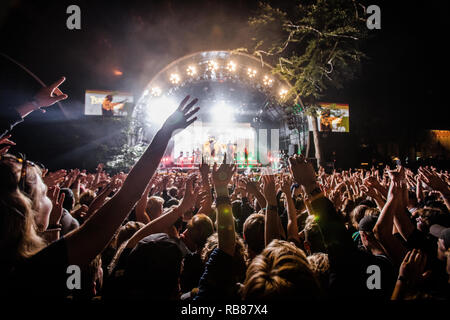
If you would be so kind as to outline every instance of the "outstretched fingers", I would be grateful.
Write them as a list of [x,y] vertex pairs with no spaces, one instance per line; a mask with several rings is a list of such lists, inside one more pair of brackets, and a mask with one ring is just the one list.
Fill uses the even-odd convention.
[[185,104],[186,104],[190,97],[190,95],[187,95],[181,102],[179,105],[180,106],[176,109],[179,111],[182,111]]
[[198,98],[194,98],[196,99],[193,99],[190,103],[185,106],[187,107],[182,108],[182,112],[185,113],[189,111],[198,101]]

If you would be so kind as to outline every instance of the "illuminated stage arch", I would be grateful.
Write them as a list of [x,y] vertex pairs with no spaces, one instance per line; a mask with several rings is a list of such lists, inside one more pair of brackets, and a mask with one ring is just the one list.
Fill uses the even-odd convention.
[[[204,51],[184,56],[174,61],[161,70],[150,80],[132,112],[129,145],[148,144],[160,126],[186,95],[199,98],[200,113],[190,132],[184,133],[184,142],[179,142],[178,146],[183,145],[185,149],[189,148],[199,127],[203,128],[204,134],[215,137],[223,127],[223,135],[234,127],[234,136],[225,136],[221,139],[231,140],[241,133],[248,134],[247,126],[255,132],[256,142],[248,138],[245,143],[254,143],[254,160],[265,163],[269,159],[274,148],[293,152],[293,146],[297,145],[300,151],[305,149],[308,130],[306,117],[302,113],[288,114],[286,110],[292,110],[292,106],[286,104],[283,99],[290,87],[289,83],[272,74],[272,67],[253,56],[244,53],[227,51]],[[177,142],[173,142],[169,147],[169,153],[172,152],[172,158],[166,155],[165,160],[173,160],[178,157]],[[261,145],[265,144],[267,140],[267,151],[261,156]],[[192,139],[185,137],[190,135]]]

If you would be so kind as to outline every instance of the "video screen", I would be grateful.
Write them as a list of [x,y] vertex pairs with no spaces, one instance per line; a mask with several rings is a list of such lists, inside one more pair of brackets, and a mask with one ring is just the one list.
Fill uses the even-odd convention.
[[87,90],[85,93],[85,115],[106,116],[127,116],[131,112],[130,110],[133,104],[134,99],[132,94],[130,93],[111,91],[103,91]]
[[[319,131],[322,132],[349,132],[349,104],[327,103],[321,103],[319,104],[322,108],[320,114],[317,118]],[[312,130],[312,119],[313,118],[309,117],[309,126],[311,132]]]

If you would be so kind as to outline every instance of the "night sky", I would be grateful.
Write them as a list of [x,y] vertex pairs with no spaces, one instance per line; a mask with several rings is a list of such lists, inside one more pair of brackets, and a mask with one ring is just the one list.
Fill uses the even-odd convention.
[[[83,116],[84,90],[90,89],[131,91],[137,98],[151,77],[170,62],[187,54],[203,50],[231,49],[246,46],[247,20],[257,6],[257,1],[239,1],[233,0],[211,1],[33,1],[7,0],[0,3],[0,50],[22,63],[48,84],[64,74],[68,80],[60,87],[70,98],[62,103],[73,119],[68,126],[57,106],[53,106],[46,115],[36,112],[14,131],[14,140],[35,158],[53,166],[62,161],[68,165],[92,165],[80,160],[95,151],[95,145],[86,146],[81,152],[68,154],[73,145],[82,146],[89,139],[98,139],[98,132],[88,132],[90,127],[82,124],[94,121]],[[363,63],[362,72],[358,79],[346,84],[342,91],[328,93],[329,99],[350,104],[351,133],[349,139],[355,147],[359,141],[400,141],[411,139],[418,129],[450,129],[447,113],[449,102],[447,86],[450,68],[448,60],[449,2],[432,0],[420,3],[409,1],[368,1],[381,7],[382,30],[372,30],[364,46],[369,59]],[[18,68],[1,60],[0,95],[2,106],[18,104],[32,95],[39,86]],[[75,3],[81,7],[81,30],[67,30],[66,25],[66,7]],[[122,76],[113,75],[115,69],[122,71]],[[283,1],[287,7],[290,1]]]

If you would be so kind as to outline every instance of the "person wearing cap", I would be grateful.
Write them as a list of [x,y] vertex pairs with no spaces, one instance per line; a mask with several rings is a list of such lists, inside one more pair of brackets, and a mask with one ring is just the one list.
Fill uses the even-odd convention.
[[441,261],[446,261],[446,271],[449,276],[448,283],[450,283],[450,257],[449,259],[450,253],[450,229],[440,225],[435,224],[430,227],[430,234],[437,238],[437,258]]

